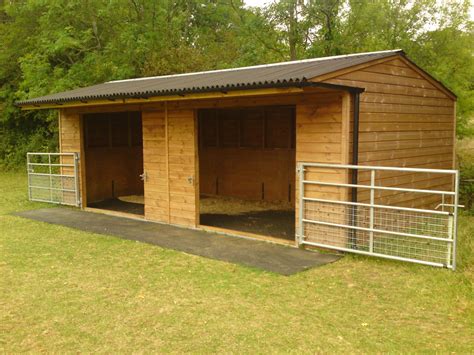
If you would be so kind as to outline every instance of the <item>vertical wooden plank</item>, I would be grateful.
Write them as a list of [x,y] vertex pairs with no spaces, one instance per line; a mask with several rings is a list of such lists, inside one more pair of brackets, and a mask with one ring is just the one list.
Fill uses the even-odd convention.
[[453,149],[452,168],[452,169],[456,169],[456,130],[457,118],[456,114],[457,110],[457,102],[454,102],[453,109],[453,126],[454,128],[452,134],[453,140],[452,140],[454,148]]
[[170,223],[180,225],[194,227],[198,226],[196,217],[197,213],[197,166],[196,162],[197,148],[197,138],[195,110],[188,109],[168,110],[168,149],[169,161]]
[[[453,144],[453,150],[452,165],[452,169],[455,170],[457,166],[456,145],[456,130],[457,118],[456,114],[457,106],[457,102],[454,102],[453,109],[453,125],[454,127],[453,132],[453,136],[452,140]],[[456,185],[456,177],[454,174],[452,181],[452,188],[454,192]],[[450,203],[454,204],[455,202],[453,197]]]
[[80,143],[80,158],[79,163],[80,183],[81,195],[80,193],[81,199],[81,208],[87,207],[87,192],[86,169],[86,155],[85,151],[84,132],[84,120],[83,115],[79,115],[79,121]]
[[166,153],[165,112],[161,110],[154,111],[142,111],[143,141],[143,158],[144,170],[147,174],[147,178],[144,184],[145,208],[145,218],[149,220],[168,223],[168,208],[169,204],[168,177],[166,166]]
[[200,223],[200,212],[199,208],[200,192],[200,183],[199,150],[198,131],[199,127],[198,122],[198,111],[193,109],[194,119],[194,148],[195,152],[194,156],[195,174],[194,173],[195,179],[195,219],[195,224],[197,227]]
[[[78,173],[79,183],[79,195],[82,202],[80,207],[85,207],[87,202],[86,199],[86,189],[85,166],[85,156],[83,146],[83,136],[81,115],[74,111],[61,109],[59,112],[59,149],[61,153],[79,153],[80,160]],[[68,168],[61,168],[62,173],[71,174],[73,169]],[[69,159],[63,162],[69,164],[73,162]]]
[[[342,116],[341,139],[341,164],[351,164],[350,153],[351,149],[350,145],[351,141],[350,135],[351,133],[351,106],[352,96],[349,92],[345,92],[342,97]],[[341,199],[347,201],[349,200],[349,190],[344,188],[341,192]],[[345,182],[349,182],[350,172],[346,170],[344,178]]]
[[168,202],[167,207],[167,220],[169,224],[171,220],[170,211],[170,184],[169,163],[169,133],[168,108],[168,104],[169,103],[165,102],[165,113],[164,111],[165,117],[165,145],[166,167],[166,181],[168,194],[167,199]]
[[[348,136],[350,121],[350,97],[345,97],[336,92],[333,99],[320,104],[316,101],[310,104],[298,104],[296,108],[296,163],[343,163],[349,156],[349,143],[341,141]],[[345,223],[345,206],[319,205],[313,202],[305,202],[305,207],[302,215],[305,218],[317,220],[326,220],[330,215],[333,222]],[[346,188],[316,185],[305,185],[304,190],[304,196],[308,197],[335,200],[347,199]],[[347,173],[340,170],[321,168],[308,167],[305,173],[305,179],[326,182],[344,182],[347,177]],[[310,228],[305,225],[304,236],[307,241],[322,242],[328,237],[326,230],[315,225]],[[342,230],[329,230],[331,238],[335,238],[335,244],[345,246],[347,241],[347,234]],[[300,197],[303,193],[300,189],[299,181],[297,181],[295,204],[297,223],[299,216],[299,203]],[[325,150],[330,147],[329,152]]]
[[58,129],[59,135],[58,133],[59,145],[59,152],[62,152],[62,132],[63,134],[62,128],[62,124],[61,124],[63,112],[65,110],[60,110],[62,109],[58,110]]

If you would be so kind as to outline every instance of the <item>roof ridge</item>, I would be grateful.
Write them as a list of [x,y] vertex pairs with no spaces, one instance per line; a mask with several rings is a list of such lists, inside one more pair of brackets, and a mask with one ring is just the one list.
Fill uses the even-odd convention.
[[104,84],[147,80],[161,78],[180,77],[185,76],[205,74],[225,72],[228,72],[246,69],[250,69],[263,68],[277,66],[291,64],[302,63],[315,62],[340,58],[359,56],[366,55],[373,55],[385,53],[403,53],[403,49],[397,49],[393,50],[389,50],[369,52],[354,53],[350,54],[333,56],[321,57],[290,61],[265,64],[233,68],[221,69],[205,71],[193,72],[167,75],[136,78],[117,80],[109,81]]

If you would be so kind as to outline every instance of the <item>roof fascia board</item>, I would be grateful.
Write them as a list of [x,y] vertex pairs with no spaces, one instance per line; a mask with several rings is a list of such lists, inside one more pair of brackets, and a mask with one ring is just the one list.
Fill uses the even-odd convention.
[[108,99],[103,100],[77,101],[73,101],[59,104],[42,104],[28,105],[20,106],[22,110],[58,109],[77,107],[100,106],[118,105],[139,104],[170,101],[180,101],[222,98],[231,98],[249,96],[276,95],[281,94],[288,94],[301,93],[305,90],[301,87],[291,86],[293,87],[281,87],[243,90],[233,90],[225,92],[206,92],[164,96],[157,96],[146,98],[124,98],[112,100]]
[[98,106],[119,105],[140,104],[147,103],[173,101],[198,100],[208,99],[244,97],[249,96],[275,95],[303,93],[305,87],[314,87],[330,89],[338,91],[346,91],[352,93],[365,91],[360,88],[334,84],[314,82],[301,82],[294,83],[284,87],[272,87],[256,89],[236,90],[213,92],[187,93],[179,95],[163,96],[158,96],[146,98],[121,98],[113,100],[108,99],[104,100],[77,101],[54,104],[47,104],[25,105],[21,107],[24,110],[56,109],[78,107]]

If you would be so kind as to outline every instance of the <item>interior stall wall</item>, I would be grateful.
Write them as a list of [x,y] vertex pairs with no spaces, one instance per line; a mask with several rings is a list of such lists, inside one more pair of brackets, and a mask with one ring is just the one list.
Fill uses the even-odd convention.
[[199,111],[199,135],[200,193],[208,195],[230,196],[253,200],[278,201],[294,202],[295,156],[295,112],[294,107],[274,107],[266,107],[231,109],[211,109]]
[[196,159],[197,153],[196,121],[194,111],[190,109],[176,109],[172,110],[155,110],[143,111],[143,137],[144,169],[146,174],[145,191],[145,218],[151,220],[179,225],[194,226],[198,225],[197,211],[196,207],[198,179]]
[[139,176],[143,171],[142,135],[141,118],[139,112],[122,112],[120,113],[111,113],[89,114],[84,115],[84,144],[86,163],[87,201],[90,203],[126,195],[143,195],[143,183]]

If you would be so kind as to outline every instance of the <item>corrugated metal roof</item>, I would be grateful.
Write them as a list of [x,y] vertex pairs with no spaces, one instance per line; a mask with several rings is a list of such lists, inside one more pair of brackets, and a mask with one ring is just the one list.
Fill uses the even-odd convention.
[[315,77],[400,53],[404,52],[400,50],[383,51],[319,58],[271,64],[229,69],[133,79],[113,81],[100,84],[17,102],[18,106],[63,103],[74,101],[84,101],[104,99],[139,97],[147,97],[207,91],[219,91],[278,86],[293,86]]

